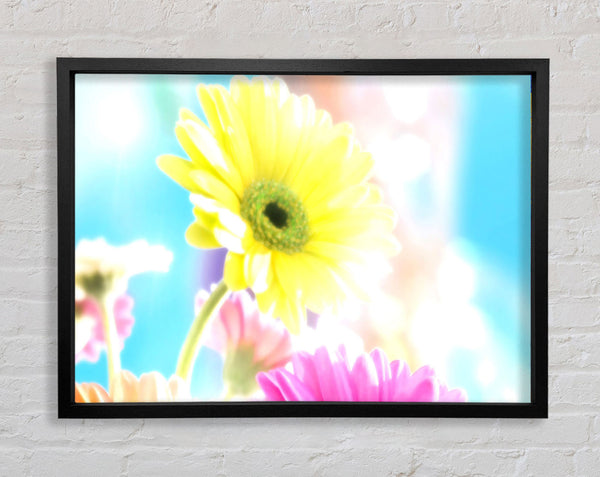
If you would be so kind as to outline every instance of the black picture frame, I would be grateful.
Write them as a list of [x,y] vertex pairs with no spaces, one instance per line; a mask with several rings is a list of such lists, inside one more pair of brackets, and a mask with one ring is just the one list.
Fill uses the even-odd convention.
[[[170,418],[193,417],[407,417],[500,418],[548,418],[548,321],[547,317],[548,187],[549,63],[549,59],[428,59],[384,60],[198,59],[82,58],[57,58],[58,230],[58,418]],[[407,75],[531,75],[532,126],[531,139],[531,403],[438,403],[416,404],[409,403],[273,402],[224,402],[83,404],[74,402],[75,376],[74,344],[75,196],[75,147],[75,77],[76,73],[201,74],[250,74]]]

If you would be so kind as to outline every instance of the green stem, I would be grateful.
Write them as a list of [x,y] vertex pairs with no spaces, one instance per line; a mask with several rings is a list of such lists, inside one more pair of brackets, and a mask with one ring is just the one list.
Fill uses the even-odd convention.
[[196,316],[180,352],[176,370],[177,375],[189,382],[191,378],[192,371],[201,345],[201,338],[203,331],[216,311],[219,309],[227,297],[229,290],[225,283],[221,282],[216,287],[202,307],[200,311]]
[[120,354],[114,311],[115,299],[110,293],[103,298],[99,298],[98,301],[101,313],[106,345],[108,372],[108,382],[110,387],[114,377],[121,371]]

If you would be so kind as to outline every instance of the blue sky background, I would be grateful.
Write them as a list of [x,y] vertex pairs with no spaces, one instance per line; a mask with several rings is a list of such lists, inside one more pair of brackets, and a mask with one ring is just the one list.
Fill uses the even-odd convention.
[[[104,237],[111,245],[123,245],[143,237],[151,244],[160,244],[175,253],[169,273],[148,273],[132,277],[128,292],[134,299],[135,326],[121,355],[123,367],[138,375],[154,369],[168,377],[174,372],[179,350],[193,319],[195,292],[221,279],[197,272],[221,261],[224,255],[219,252],[204,253],[185,243],[184,232],[193,219],[188,193],[163,174],[156,165],[156,157],[165,152],[185,156],[173,133],[179,109],[184,106],[204,118],[194,91],[199,82],[219,83],[228,86],[230,77],[179,75],[76,75],[76,241]],[[519,383],[519,400],[529,401],[530,164],[530,78],[526,76],[472,76],[449,78],[461,102],[461,121],[459,125],[456,206],[453,239],[465,244],[464,251],[484,279],[479,282],[474,300],[488,318],[487,324],[494,337],[493,352],[505,362],[504,380]],[[221,385],[220,356],[204,348],[197,363],[192,383],[192,392],[197,398],[217,398]],[[449,378],[454,385],[466,388],[472,401],[493,399],[477,386],[475,362],[478,358],[467,351],[457,349],[450,357]],[[79,362],[76,366],[76,381],[81,382],[96,381],[106,386],[106,361],[103,353],[98,363]]]

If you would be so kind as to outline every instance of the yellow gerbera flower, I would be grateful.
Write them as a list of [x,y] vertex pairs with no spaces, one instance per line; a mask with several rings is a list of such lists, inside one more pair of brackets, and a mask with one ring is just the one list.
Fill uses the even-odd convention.
[[374,254],[395,254],[399,247],[391,233],[395,223],[395,215],[389,207],[382,205],[381,190],[367,181],[373,165],[372,155],[361,150],[350,123],[333,124],[328,112],[316,108],[311,97],[291,94],[282,79],[233,77],[229,90],[219,85],[200,85],[197,91],[208,125],[186,109],[181,110],[175,133],[191,161],[171,155],[160,156],[157,163],[163,171],[191,193],[195,219],[185,235],[189,243],[200,248],[228,248],[223,280],[231,291],[250,287],[255,293],[261,311],[280,318],[292,332],[298,332],[307,308],[319,313],[338,306],[350,295],[367,298],[364,269],[373,262]]

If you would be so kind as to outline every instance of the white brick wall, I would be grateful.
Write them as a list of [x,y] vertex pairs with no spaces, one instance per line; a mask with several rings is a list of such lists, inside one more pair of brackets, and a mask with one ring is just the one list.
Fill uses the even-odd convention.
[[[446,475],[600,475],[600,257],[600,3],[596,0],[405,1],[363,0],[314,1],[238,0],[91,1],[5,0],[0,7],[0,242],[0,476],[195,475],[395,475],[429,476]],[[400,419],[341,419],[61,421],[56,420],[56,213],[55,56],[236,57],[398,57],[551,57],[550,195],[550,417],[547,421]]]

